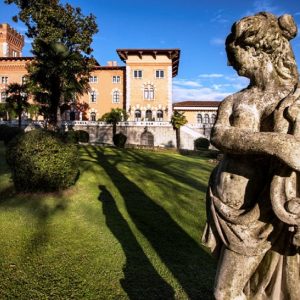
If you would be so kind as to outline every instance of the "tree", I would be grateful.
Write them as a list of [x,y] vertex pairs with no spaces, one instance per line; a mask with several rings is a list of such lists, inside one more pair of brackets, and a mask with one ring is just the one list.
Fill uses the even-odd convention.
[[96,61],[90,56],[92,51],[90,45],[92,41],[92,37],[97,31],[97,27],[94,15],[84,16],[81,12],[81,8],[74,8],[68,4],[63,5],[57,0],[5,0],[7,4],[15,3],[19,8],[19,13],[13,19],[23,21],[27,27],[27,36],[33,39],[32,48],[34,59],[32,63],[28,65],[28,73],[29,85],[35,100],[43,105],[44,110],[48,110],[49,123],[56,127],[60,117],[60,105],[74,101],[88,90],[89,86],[89,75]]
[[106,113],[102,116],[100,120],[103,121],[104,121],[113,125],[113,136],[117,135],[116,134],[116,129],[117,123],[123,121],[123,120],[127,120],[128,116],[125,110],[118,108],[114,109],[113,108],[110,112]]
[[184,125],[188,122],[185,116],[184,117],[184,113],[181,113],[175,110],[171,118],[171,123],[176,133],[176,146],[178,151],[180,148],[180,127]]
[[8,109],[14,110],[18,117],[18,126],[21,127],[22,115],[22,114],[29,106],[28,99],[27,86],[16,83],[12,83],[10,84],[9,84],[6,90],[7,95],[8,95],[6,100]]

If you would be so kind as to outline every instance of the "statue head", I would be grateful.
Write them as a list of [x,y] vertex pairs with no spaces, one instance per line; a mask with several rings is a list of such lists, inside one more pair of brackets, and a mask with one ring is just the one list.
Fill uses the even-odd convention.
[[247,77],[256,82],[270,81],[275,80],[275,82],[282,84],[296,84],[298,81],[298,75],[297,68],[293,52],[289,41],[297,35],[297,27],[292,16],[287,14],[278,18],[270,13],[262,12],[252,16],[246,17],[233,24],[230,35],[226,38],[226,49],[229,63],[235,68],[239,75]]

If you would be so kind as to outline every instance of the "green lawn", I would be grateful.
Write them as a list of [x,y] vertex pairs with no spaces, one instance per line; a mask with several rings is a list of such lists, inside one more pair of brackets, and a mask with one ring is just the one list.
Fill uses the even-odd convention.
[[165,152],[156,152],[136,150],[121,150],[89,146],[81,146],[80,177],[75,186],[64,192],[52,194],[15,194],[4,158],[4,146],[0,145],[0,299],[168,299],[210,299],[216,263],[200,245],[201,234],[205,223],[205,192],[209,175],[213,167],[206,157],[187,156]]

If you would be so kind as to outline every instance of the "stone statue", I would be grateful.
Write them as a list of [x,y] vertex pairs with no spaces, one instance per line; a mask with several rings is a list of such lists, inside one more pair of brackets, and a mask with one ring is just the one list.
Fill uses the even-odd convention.
[[294,299],[300,299],[300,258],[299,254],[300,238],[300,89],[298,85],[298,71],[289,41],[297,35],[297,28],[291,15],[284,15],[278,18],[269,13],[262,12],[242,19],[232,26],[232,31],[226,39],[226,49],[229,62],[240,76],[248,77],[251,81],[248,87],[226,98],[220,106],[216,122],[212,132],[211,143],[224,152],[224,158],[211,174],[207,196],[207,224],[202,238],[203,242],[218,258],[218,264],[214,290],[215,299]]

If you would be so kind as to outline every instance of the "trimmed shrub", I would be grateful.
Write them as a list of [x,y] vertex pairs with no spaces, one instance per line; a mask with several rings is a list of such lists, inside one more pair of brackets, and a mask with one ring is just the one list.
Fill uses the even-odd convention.
[[13,127],[5,125],[0,125],[0,139],[2,142],[3,140],[5,144],[7,144],[15,137],[20,134],[24,133],[24,130],[20,128],[16,127]]
[[89,133],[87,131],[81,130],[77,130],[79,131],[75,131],[78,137],[78,141],[84,143],[88,143],[89,141]]
[[124,148],[127,138],[127,136],[122,133],[118,133],[113,136],[113,141],[114,145],[120,148]]
[[78,135],[75,130],[70,130],[65,132],[64,132],[61,134],[62,138],[63,141],[67,143],[71,143],[76,144],[78,143]]
[[199,137],[201,138],[197,138],[194,142],[194,147],[196,150],[207,149],[209,148],[210,144],[209,140],[207,138]]
[[71,144],[66,144],[59,139],[56,134],[48,131],[38,129],[26,133],[17,137],[9,143],[6,155],[7,161],[12,171],[12,177],[17,191],[54,191],[64,189],[74,184],[77,178],[79,172],[77,167],[79,158],[77,147]]
[[89,141],[89,133],[83,130],[78,130],[76,131],[72,130],[68,130],[70,131],[63,132],[61,135],[62,138],[64,142],[69,143],[73,143],[77,144],[79,142],[88,143]]

